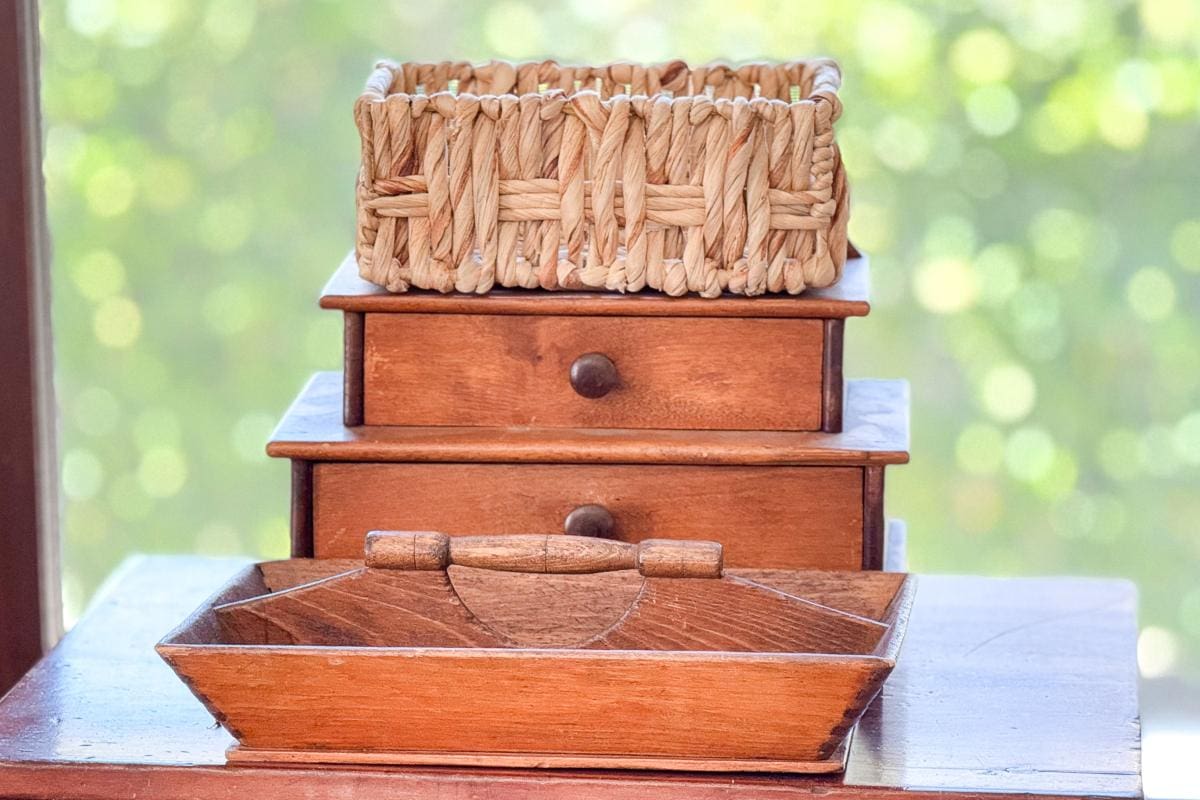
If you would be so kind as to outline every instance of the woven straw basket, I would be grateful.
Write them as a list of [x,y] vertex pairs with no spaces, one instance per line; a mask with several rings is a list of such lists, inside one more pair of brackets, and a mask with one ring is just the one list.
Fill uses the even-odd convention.
[[354,109],[363,146],[357,194],[357,257],[362,277],[398,293],[410,287],[484,294],[495,286],[552,289],[658,290],[673,295],[800,293],[807,287],[826,287],[838,279],[846,256],[847,186],[832,127],[840,114],[838,66],[827,59],[779,64],[713,65],[691,69],[681,60],[650,66],[621,63],[600,67],[568,67],[553,63],[379,63]]

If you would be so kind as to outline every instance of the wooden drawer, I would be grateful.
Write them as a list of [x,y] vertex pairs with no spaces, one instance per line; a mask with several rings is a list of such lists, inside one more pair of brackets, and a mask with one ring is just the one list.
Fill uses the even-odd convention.
[[[859,569],[863,566],[864,512],[864,468],[855,467],[777,467],[519,464],[315,463],[311,483],[315,555],[320,558],[353,558],[361,554],[366,533],[374,529],[429,530],[455,534],[540,532],[562,533],[567,515],[583,505],[602,505],[614,521],[610,537],[630,542],[648,538],[714,539],[723,543],[728,567]],[[872,509],[872,520],[882,513]]]
[[359,558],[364,535],[371,529],[431,529],[449,533],[563,532],[566,517],[581,505],[603,505],[612,518],[611,537],[630,540],[652,537],[710,538],[724,542],[731,567],[880,569],[884,554],[883,478],[885,466],[908,460],[908,389],[901,381],[854,381],[847,383],[845,430],[840,433],[637,430],[600,428],[347,426],[342,422],[343,384],[339,373],[319,373],[302,391],[271,438],[268,454],[293,461],[292,555]]
[[773,319],[546,316],[366,313],[363,348],[363,412],[366,425],[512,426],[756,430],[815,430],[821,428],[824,374],[825,325],[818,319]]
[[866,259],[854,256],[837,286],[792,297],[698,299],[597,294],[496,291],[480,298],[412,292],[393,296],[359,279],[352,258],[342,266],[322,295],[322,307],[343,310],[345,320],[345,425],[398,426],[597,428],[678,430],[841,431],[843,422],[842,343],[845,318],[868,313]]

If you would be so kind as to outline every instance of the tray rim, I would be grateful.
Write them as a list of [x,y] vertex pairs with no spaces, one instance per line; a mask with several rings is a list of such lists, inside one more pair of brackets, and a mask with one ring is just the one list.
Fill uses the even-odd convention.
[[[254,562],[238,571],[220,588],[155,644],[155,651],[170,664],[172,655],[188,653],[226,653],[247,655],[257,653],[300,657],[325,656],[335,652],[351,657],[462,658],[491,658],[507,660],[554,657],[576,660],[626,660],[634,657],[647,660],[683,660],[700,662],[773,663],[795,664],[841,662],[858,664],[889,671],[895,667],[917,589],[917,576],[911,573],[895,573],[904,575],[880,622],[887,627],[873,653],[845,653],[669,650],[591,650],[572,648],[530,647],[429,647],[238,644],[215,642],[193,642],[179,641],[219,604],[250,598],[226,596],[236,593],[248,579],[262,575],[260,564],[270,562]],[[296,585],[293,589],[328,580],[335,575]],[[788,570],[792,572],[826,572],[818,570]],[[848,576],[862,573],[847,571]]]

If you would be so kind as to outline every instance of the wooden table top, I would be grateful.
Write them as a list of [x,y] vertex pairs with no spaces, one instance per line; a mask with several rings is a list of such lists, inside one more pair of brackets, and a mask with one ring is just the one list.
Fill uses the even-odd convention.
[[664,798],[797,797],[977,797],[982,794],[1014,794],[1056,797],[1140,797],[1140,743],[1135,664],[1135,590],[1126,582],[1078,579],[998,579],[922,576],[899,665],[859,727],[845,775],[821,777],[431,768],[343,768],[316,770],[225,765],[224,750],[232,741],[152,650],[152,645],[246,562],[196,557],[138,557],[126,563],[90,613],[0,704],[0,798],[251,798],[261,800],[337,797],[472,799],[491,798]]

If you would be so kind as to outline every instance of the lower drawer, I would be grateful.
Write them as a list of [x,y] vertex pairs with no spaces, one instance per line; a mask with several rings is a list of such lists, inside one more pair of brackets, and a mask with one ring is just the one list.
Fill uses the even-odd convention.
[[581,506],[602,506],[606,512],[590,509],[612,525],[608,536],[627,541],[655,538],[713,539],[725,544],[726,564],[731,567],[840,569],[878,568],[882,555],[882,467],[849,466],[728,466],[511,464],[296,462],[295,508],[310,516],[313,551],[318,558],[360,558],[365,534],[374,529],[435,530],[451,534],[562,532],[568,515]]

